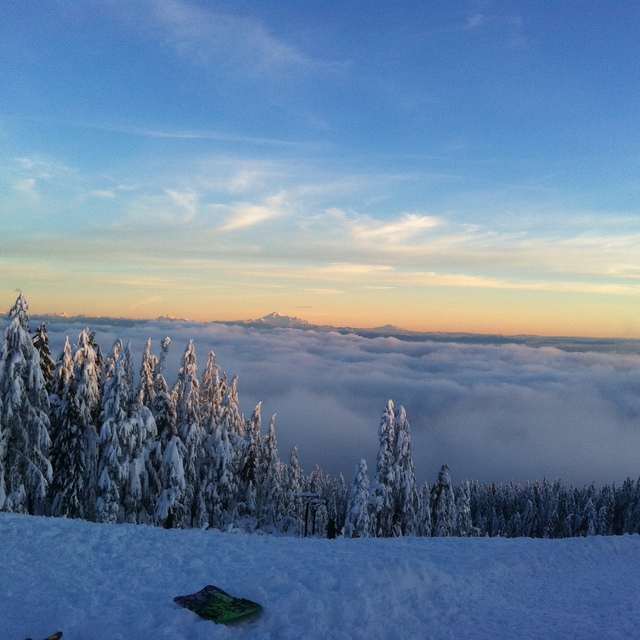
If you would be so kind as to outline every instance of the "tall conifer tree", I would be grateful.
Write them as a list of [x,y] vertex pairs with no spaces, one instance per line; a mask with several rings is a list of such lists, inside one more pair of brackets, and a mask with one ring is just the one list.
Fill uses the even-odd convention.
[[49,431],[50,424],[48,413],[50,408],[48,395],[38,353],[29,332],[28,304],[21,291],[9,313],[10,322],[5,331],[0,353],[0,509],[26,513],[42,512],[52,474],[49,453],[50,442]]

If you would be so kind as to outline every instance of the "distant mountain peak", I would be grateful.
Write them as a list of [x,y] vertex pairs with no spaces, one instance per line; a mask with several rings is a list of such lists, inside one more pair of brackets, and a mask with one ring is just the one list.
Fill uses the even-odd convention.
[[375,327],[374,330],[379,331],[400,332],[406,332],[406,330],[402,328],[395,325],[390,324],[386,324],[378,327]]
[[190,321],[186,318],[182,317],[177,317],[169,315],[161,315],[163,316],[159,316],[155,319],[158,321],[168,321],[166,322],[179,321],[187,322]]
[[300,318],[283,315],[277,312],[272,312],[254,321],[256,323],[264,324],[272,327],[283,328],[292,327],[296,328],[303,327],[310,327],[309,322]]

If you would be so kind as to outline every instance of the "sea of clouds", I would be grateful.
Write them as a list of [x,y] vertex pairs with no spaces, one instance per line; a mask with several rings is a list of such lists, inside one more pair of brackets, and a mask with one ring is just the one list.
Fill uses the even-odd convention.
[[357,461],[364,456],[373,476],[378,446],[378,428],[381,412],[389,398],[405,407],[412,431],[414,465],[419,482],[434,482],[441,464],[448,463],[454,481],[469,479],[498,483],[561,479],[564,483],[580,486],[594,482],[599,486],[640,476],[640,353],[573,352],[552,347],[532,347],[525,344],[468,344],[454,341],[405,341],[391,337],[367,337],[291,329],[266,329],[172,320],[138,321],[72,320],[48,320],[47,329],[54,358],[58,356],[67,334],[72,345],[85,325],[96,332],[96,340],[106,356],[115,338],[132,341],[137,370],[146,340],[152,337],[152,351],[159,356],[161,338],[168,336],[173,340],[165,372],[169,385],[175,380],[185,346],[193,338],[201,372],[210,350],[229,379],[237,374],[241,410],[247,418],[258,401],[262,401],[263,432],[272,413],[276,413],[276,433],[281,457],[287,461],[291,448],[298,444],[300,464],[308,474],[317,463],[328,474],[342,473],[350,484]]

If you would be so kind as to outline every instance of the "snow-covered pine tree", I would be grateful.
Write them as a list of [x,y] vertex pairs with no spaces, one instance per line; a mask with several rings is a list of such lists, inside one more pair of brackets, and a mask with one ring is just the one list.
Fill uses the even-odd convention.
[[461,537],[468,537],[478,534],[472,522],[470,494],[469,483],[465,481],[459,488],[458,496],[456,500],[456,520],[455,535]]
[[52,395],[56,395],[60,399],[62,399],[68,384],[73,375],[74,367],[72,353],[68,337],[66,336],[61,354],[58,358],[53,374],[50,391]]
[[161,477],[163,490],[156,504],[154,521],[157,525],[166,528],[178,528],[183,529],[190,525],[191,517],[190,505],[186,504],[185,495],[186,483],[184,471],[184,461],[187,455],[186,449],[179,436],[175,435],[169,441],[163,455]]
[[49,433],[52,444],[56,441],[59,428],[60,428],[62,408],[61,404],[69,382],[73,377],[73,361],[70,344],[67,336],[64,343],[63,349],[55,365],[49,391],[50,408],[49,412],[50,422],[50,428]]
[[288,464],[283,468],[283,480],[282,485],[285,514],[281,527],[284,532],[297,532],[301,531],[304,525],[304,517],[301,500],[298,494],[302,491],[304,481],[303,472],[299,464],[297,446],[294,446],[290,454],[290,459]]
[[238,378],[235,374],[231,383],[225,391],[228,401],[228,406],[232,408],[229,413],[229,417],[232,418],[233,422],[230,426],[232,426],[234,433],[242,438],[244,437],[245,423],[244,419],[239,410],[239,402],[237,386],[238,382]]
[[85,491],[83,508],[86,519],[94,520],[97,495],[98,469],[98,429],[101,407],[99,381],[103,364],[99,349],[95,343],[94,334],[89,335],[89,331],[86,327],[79,335],[77,345],[74,351],[73,358],[74,365],[73,376],[75,380],[78,409],[84,432],[85,468],[86,476],[83,483]]
[[154,369],[154,381],[156,376],[164,370],[165,365],[171,343],[171,338],[167,336],[161,340],[161,353],[156,365]]
[[120,358],[123,348],[123,344],[121,339],[117,338],[116,339],[113,344],[110,352],[105,359],[103,367],[101,369],[101,378],[100,382],[101,386],[104,386],[108,380],[114,376],[116,371],[116,364]]
[[378,537],[389,537],[392,533],[392,522],[395,509],[393,488],[395,481],[393,464],[394,460],[395,430],[394,424],[395,420],[393,401],[389,400],[383,412],[379,428],[379,447],[376,470],[370,496],[371,504],[371,513],[373,528],[373,534]]
[[193,340],[190,340],[185,351],[182,365],[178,372],[178,376],[174,389],[176,401],[177,428],[180,438],[186,449],[187,453],[184,463],[185,491],[185,499],[192,517],[195,517],[196,505],[196,498],[200,489],[200,470],[203,444],[205,439],[205,433],[201,423],[199,383],[197,372],[196,355]]
[[127,447],[125,451],[127,464],[123,495],[124,517],[125,521],[131,523],[147,523],[152,520],[156,500],[161,490],[160,475],[154,463],[160,454],[157,439],[157,428],[151,412],[146,406],[136,404],[133,408],[133,414],[127,418],[125,432],[128,436]]
[[438,475],[437,481],[432,492],[432,512],[433,536],[438,537],[451,536],[455,535],[456,523],[455,499],[450,479],[449,468],[447,465],[443,465]]
[[202,376],[202,380],[200,388],[202,415],[203,423],[214,425],[220,421],[221,415],[222,400],[224,391],[220,378],[220,369],[215,360],[215,354],[210,350]]
[[51,392],[51,385],[53,378],[53,373],[56,367],[56,363],[51,356],[48,337],[45,323],[41,323],[37,328],[33,337],[33,343],[40,356],[40,363],[47,391]]
[[585,512],[586,526],[586,536],[593,536],[597,535],[598,523],[598,516],[592,499],[590,497],[587,503]]
[[154,396],[152,406],[152,411],[156,424],[162,451],[164,451],[168,443],[174,435],[178,435],[177,424],[177,416],[174,396],[169,390],[165,379],[162,373],[158,372],[155,377],[154,384]]
[[325,475],[323,479],[322,486],[321,497],[324,502],[324,509],[322,521],[317,517],[319,523],[316,529],[317,533],[323,534],[331,538],[335,538],[338,533],[344,528],[347,515],[347,506],[349,494],[349,490],[341,473],[337,477],[333,476]]
[[538,515],[536,511],[536,508],[531,498],[527,498],[522,516],[522,519],[520,523],[520,535],[529,538],[533,538],[538,527],[537,523],[538,521]]
[[[175,398],[172,392],[169,388],[163,373],[166,361],[171,343],[171,339],[167,336],[161,340],[161,352],[159,358],[154,358],[156,361],[153,371],[153,390],[151,394],[153,397],[150,407],[157,425],[159,435],[162,440],[165,425],[161,426],[164,416],[159,420],[159,415],[166,411],[168,400],[172,407],[167,418],[171,425],[168,430],[166,440],[162,442],[166,445],[172,436],[177,434],[177,430],[175,410]],[[157,398],[158,393],[162,393],[163,397],[159,402]]]
[[640,533],[640,479],[635,484],[633,491],[626,506],[624,516],[624,532],[630,534],[635,534]]
[[369,537],[371,528],[371,523],[369,513],[369,500],[370,482],[366,463],[365,459],[361,459],[356,467],[353,482],[349,494],[346,519],[343,531],[343,535],[348,538],[357,537]]
[[[204,454],[197,504],[197,516],[195,524],[200,527],[215,527],[221,530],[233,522],[236,496],[237,492],[235,471],[236,455],[231,439],[234,435],[225,419],[215,425],[208,424],[206,428],[207,435],[203,446]],[[209,414],[209,421],[214,420],[213,414]]]
[[124,388],[127,414],[130,416],[134,415],[138,404],[134,381],[135,377],[135,369],[131,341],[129,340],[125,349],[122,355],[123,361],[125,387]]
[[40,363],[40,358],[29,332],[28,304],[21,291],[9,313],[10,323],[5,330],[0,355],[0,510],[27,513],[42,513],[49,484],[52,478],[52,470],[49,458],[49,399]]
[[200,470],[200,483],[198,487],[196,498],[196,518],[195,525],[202,528],[213,527],[223,529],[229,522],[229,509],[234,498],[235,490],[232,486],[235,480],[235,452],[230,438],[231,432],[225,419],[217,423],[215,411],[208,410],[206,414],[204,426],[205,438],[202,449],[204,453]]
[[150,410],[153,406],[153,401],[155,397],[154,380],[154,373],[159,360],[151,353],[151,338],[148,338],[143,353],[140,371],[139,384],[137,391],[137,401],[139,405],[148,407]]
[[614,509],[614,497],[612,487],[606,485],[601,489],[598,504],[598,514],[596,530],[596,535],[611,535],[612,531],[611,529],[612,525]]
[[432,533],[432,518],[431,489],[428,483],[424,483],[421,488],[420,493],[420,516],[419,520],[420,524],[419,535],[426,537],[431,537]]
[[262,439],[262,450],[259,474],[259,483],[257,489],[257,500],[258,522],[259,527],[267,530],[275,528],[277,529],[284,514],[281,469],[279,463],[277,444],[275,433],[275,414],[273,414],[270,421],[268,432]]
[[86,478],[85,457],[86,453],[85,448],[86,441],[84,427],[81,417],[77,398],[75,381],[72,376],[67,382],[67,386],[59,405],[59,413],[56,419],[58,423],[56,434],[51,450],[51,460],[53,471],[53,477],[50,488],[51,510],[51,515],[55,517],[78,518],[85,519],[84,500],[87,491],[84,485]]
[[412,449],[409,424],[404,407],[400,406],[395,415],[394,426],[395,438],[394,449],[393,476],[395,480],[393,502],[395,507],[393,516],[392,529],[394,535],[417,535],[419,530],[418,516],[420,511],[418,494],[412,456]]
[[239,513],[239,517],[256,518],[256,490],[258,479],[258,467],[260,462],[261,442],[261,401],[254,408],[251,418],[247,422],[245,430],[245,438],[244,457],[239,477],[239,498],[242,503],[242,507]]
[[[207,465],[213,464],[216,470],[213,475],[209,472],[209,481],[217,476],[216,491],[222,515],[218,517],[216,526],[227,526],[236,524],[237,518],[245,512],[244,493],[242,489],[241,474],[245,457],[246,442],[244,436],[244,420],[239,411],[236,384],[238,378],[234,377],[232,385],[226,388],[222,401],[220,418],[214,430],[213,441],[218,443],[209,449],[210,453],[207,457]],[[211,419],[216,414],[212,412]],[[237,426],[243,422],[243,427]]]
[[[99,460],[96,511],[96,521],[106,523],[116,523],[124,520],[123,500],[125,483],[128,475],[128,453],[129,425],[126,411],[127,393],[123,358],[116,356],[110,377],[106,380],[102,402],[103,410],[103,423],[100,432],[100,455]],[[110,367],[109,358],[106,365]]]

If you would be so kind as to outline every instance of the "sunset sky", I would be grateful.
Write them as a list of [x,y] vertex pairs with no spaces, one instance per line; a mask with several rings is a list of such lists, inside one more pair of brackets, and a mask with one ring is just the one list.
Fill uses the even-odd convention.
[[640,5],[636,2],[405,1],[280,1],[106,0],[29,2],[6,0],[0,6],[0,311],[8,310],[21,288],[33,311],[149,318],[167,314],[201,320],[256,318],[272,311],[334,325],[373,326],[390,323],[417,330],[640,337]]

